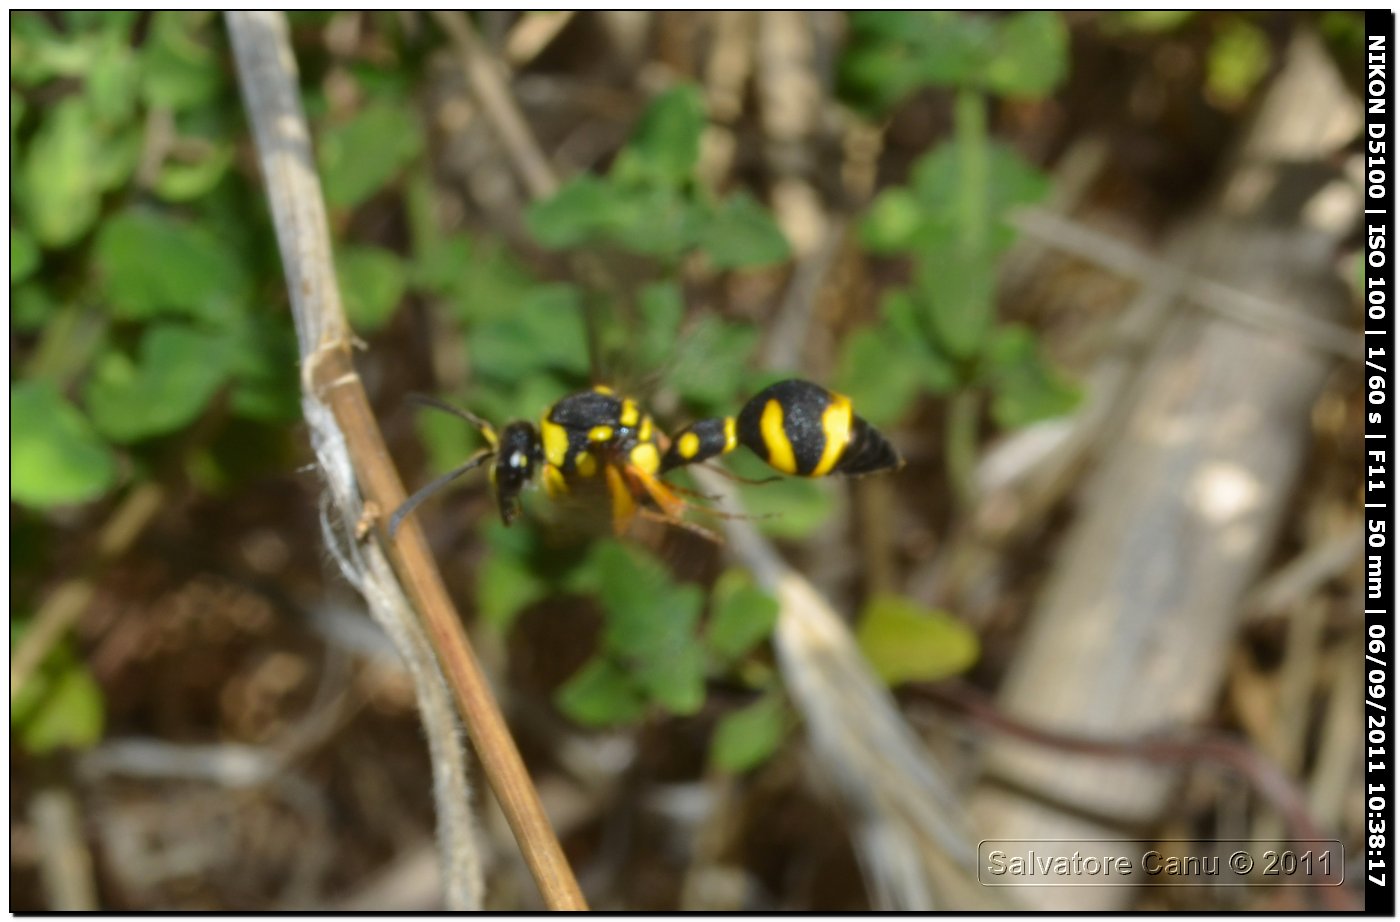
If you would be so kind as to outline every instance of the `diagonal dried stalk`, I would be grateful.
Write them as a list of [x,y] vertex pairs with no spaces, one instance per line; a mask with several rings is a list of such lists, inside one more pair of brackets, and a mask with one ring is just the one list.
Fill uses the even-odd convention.
[[[803,719],[815,755],[836,785],[855,822],[858,849],[875,903],[885,909],[928,911],[936,907],[995,908],[1000,900],[976,882],[976,843],[955,786],[902,716],[890,693],[874,676],[844,621],[808,581],[789,567],[747,519],[726,519],[723,523],[731,554],[751,570],[757,582],[777,598],[781,610],[773,641],[788,692]],[[738,509],[738,497],[730,484],[708,470],[692,471],[702,490],[720,497],[723,509]]]
[[[395,543],[384,533],[388,515],[406,496],[351,360],[351,334],[342,311],[331,260],[326,215],[299,100],[285,19],[280,14],[237,12],[227,15],[246,107],[252,123],[291,294],[303,368],[303,408],[328,491],[325,525],[331,549],[407,661],[412,672],[433,760],[439,824],[449,903],[463,909],[480,904],[480,861],[472,835],[468,791],[452,705],[454,698],[486,773],[549,908],[587,908],[430,555],[425,538],[415,522],[407,521]],[[371,523],[379,540],[355,540],[364,522]]]

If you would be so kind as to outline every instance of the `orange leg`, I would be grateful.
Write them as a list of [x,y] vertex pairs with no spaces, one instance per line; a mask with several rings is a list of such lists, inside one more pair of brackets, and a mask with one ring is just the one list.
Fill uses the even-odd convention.
[[639,484],[644,492],[653,500],[666,516],[679,519],[687,505],[669,486],[654,475],[634,465],[628,464],[624,469],[629,479],[635,484]]

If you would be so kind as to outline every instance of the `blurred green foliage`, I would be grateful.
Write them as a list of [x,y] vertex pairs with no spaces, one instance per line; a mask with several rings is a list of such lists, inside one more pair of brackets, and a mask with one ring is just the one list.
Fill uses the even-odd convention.
[[[218,483],[217,469],[242,465],[241,459],[210,455],[176,437],[218,405],[231,418],[255,421],[283,433],[299,413],[292,332],[280,297],[262,296],[283,289],[260,192],[232,168],[234,145],[246,133],[219,20],[215,13],[65,12],[54,14],[18,13],[11,17],[11,319],[21,338],[10,380],[12,501],[36,522],[50,510],[98,500],[133,482],[202,458],[215,464],[199,482]],[[12,724],[20,744],[31,751],[93,743],[101,731],[101,694],[74,650],[65,644],[52,652],[12,702]]]
[[880,323],[858,331],[847,340],[837,369],[836,386],[851,397],[873,423],[885,426],[901,418],[921,393],[948,394],[963,404],[951,414],[945,439],[953,488],[960,496],[968,493],[977,419],[972,402],[989,392],[993,418],[1002,426],[1020,426],[1070,411],[1078,400],[1078,391],[1044,360],[1030,331],[996,321],[997,263],[1016,238],[1007,218],[1012,209],[1040,201],[1049,189],[1046,177],[1012,150],[988,139],[988,95],[1040,98],[1054,90],[1068,73],[1068,35],[1059,13],[1029,12],[993,17],[943,12],[851,13],[852,38],[841,68],[842,86],[851,102],[879,113],[926,86],[952,89],[954,136],[916,161],[907,185],[885,189],[873,203],[861,226],[861,240],[872,254],[907,258],[912,264],[912,283],[884,294]]
[[859,646],[880,677],[890,685],[913,681],[937,681],[962,673],[974,664],[979,654],[980,646],[976,635],[970,628],[946,612],[928,610],[901,596],[882,594],[870,599],[859,616],[856,635]]
[[[40,754],[64,747],[85,747],[95,744],[100,739],[104,723],[105,707],[101,689],[70,643],[65,641],[59,644],[44,661],[35,675],[11,696],[11,728],[20,746],[30,753]],[[23,634],[27,624],[12,614],[10,632],[12,650]]]
[[682,84],[658,96],[642,115],[628,145],[619,153],[606,177],[583,175],[568,182],[550,198],[529,208],[527,226],[540,245],[556,249],[589,245],[609,245],[674,266],[684,256],[694,251],[703,253],[715,269],[754,267],[781,262],[790,255],[787,242],[766,210],[746,194],[737,194],[715,202],[695,180],[706,116],[699,88]]

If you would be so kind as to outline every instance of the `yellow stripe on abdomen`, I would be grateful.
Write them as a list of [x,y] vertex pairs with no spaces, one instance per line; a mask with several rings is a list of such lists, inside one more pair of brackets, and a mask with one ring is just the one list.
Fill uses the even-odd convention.
[[808,476],[819,477],[828,474],[834,467],[849,442],[853,412],[850,400],[843,395],[832,393],[831,402],[822,413],[822,428],[825,440],[822,455]]
[[768,455],[767,462],[776,469],[786,474],[795,474],[797,469],[794,451],[784,426],[784,411],[780,401],[771,398],[765,405],[760,421],[760,433]]

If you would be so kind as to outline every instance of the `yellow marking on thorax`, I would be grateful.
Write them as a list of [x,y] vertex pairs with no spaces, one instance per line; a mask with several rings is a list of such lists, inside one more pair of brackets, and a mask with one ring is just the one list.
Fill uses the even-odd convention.
[[610,426],[604,425],[599,425],[591,428],[588,434],[588,439],[593,442],[606,442],[612,439],[615,430]]
[[625,398],[619,416],[619,421],[622,426],[629,427],[633,427],[637,425],[640,416],[640,412],[636,403],[630,398]]
[[852,416],[852,408],[850,400],[846,396],[833,393],[831,402],[823,412],[822,419],[822,427],[825,438],[822,454],[809,476],[816,477],[823,476],[830,472],[840,458],[850,439]]
[[735,417],[726,417],[724,420],[724,434],[725,440],[724,453],[732,452],[738,446],[737,433],[737,425]]
[[597,462],[594,456],[588,451],[581,451],[575,455],[575,467],[577,471],[582,477],[589,478],[593,477],[597,471]]
[[560,425],[551,421],[546,417],[541,420],[540,429],[541,439],[546,460],[557,467],[563,467],[566,463],[568,451],[568,432]]
[[768,456],[768,463],[777,470],[790,474],[795,474],[797,470],[793,448],[784,427],[784,411],[780,401],[771,398],[765,405],[760,421],[760,431]]
[[650,442],[653,438],[653,423],[652,419],[649,415],[643,417],[638,433],[639,440],[643,442]]
[[700,445],[699,437],[693,432],[686,432],[680,438],[677,443],[677,451],[683,458],[688,459],[695,457],[698,452]]
[[649,474],[656,474],[660,467],[660,455],[654,443],[647,442],[636,445],[629,453],[629,462]]
[[614,393],[613,389],[605,385],[595,385],[592,389],[594,392],[605,395],[613,395]]

